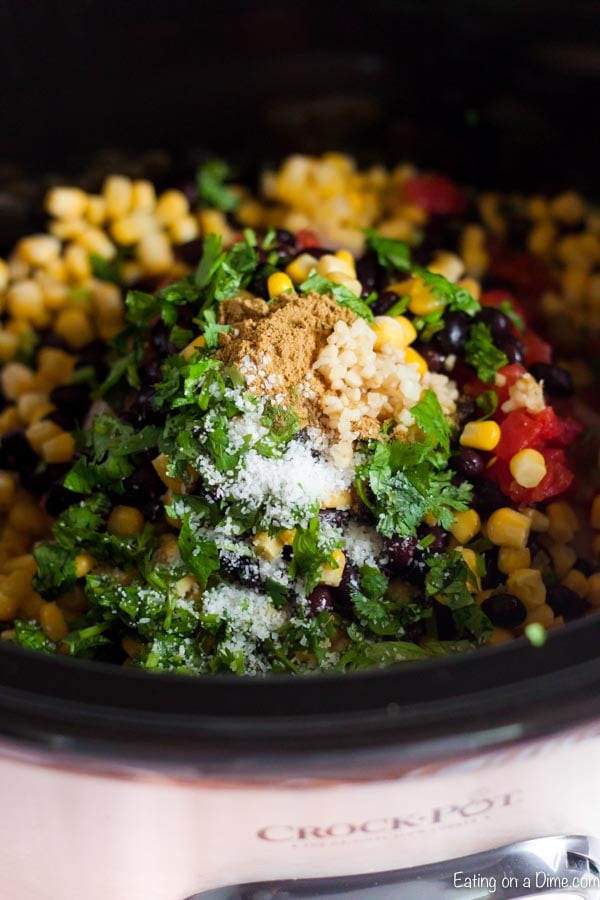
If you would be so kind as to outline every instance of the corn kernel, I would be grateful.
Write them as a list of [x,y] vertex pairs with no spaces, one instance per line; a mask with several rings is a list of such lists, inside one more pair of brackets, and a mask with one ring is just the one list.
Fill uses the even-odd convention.
[[67,635],[69,630],[64,615],[62,611],[55,602],[43,603],[39,613],[39,621],[41,627],[48,639],[56,643],[61,641]]
[[518,452],[510,459],[509,466],[510,471],[517,484],[526,488],[534,488],[539,484],[547,474],[547,470],[545,460],[542,454],[537,450],[528,448]]
[[200,335],[194,339],[180,351],[180,354],[186,361],[190,359],[193,354],[206,346],[206,340],[204,336]]
[[293,284],[290,278],[286,273],[277,272],[270,275],[267,282],[268,292],[270,298],[276,297],[285,292],[293,291]]
[[410,294],[411,298],[408,305],[409,310],[415,315],[420,316],[424,316],[434,312],[445,307],[445,300],[436,296],[432,291],[425,283],[421,277],[417,276],[413,280]]
[[154,186],[150,181],[143,179],[133,180],[131,194],[131,210],[135,212],[142,212],[149,213],[153,212],[156,202],[156,195]]
[[459,512],[455,514],[455,519],[450,529],[452,534],[460,544],[466,544],[473,539],[480,529],[481,525],[481,521],[477,512],[473,508],[463,512]]
[[89,223],[96,226],[103,224],[106,218],[106,206],[104,198],[98,195],[88,195],[85,216]]
[[345,274],[352,279],[356,279],[356,271],[354,265],[343,258],[333,254],[325,254],[317,261],[317,270],[319,274],[325,277],[329,277],[331,273],[340,272]]
[[14,359],[18,352],[19,348],[19,340],[18,335],[0,328],[0,363],[7,363]]
[[360,297],[362,290],[362,284],[355,278],[350,276],[344,272],[338,271],[333,271],[329,273],[328,278],[332,283],[341,285],[345,287],[358,297]]
[[68,276],[78,282],[84,281],[91,277],[92,271],[89,256],[84,247],[74,243],[69,243],[65,249],[64,254],[64,260]]
[[571,505],[564,501],[555,501],[547,505],[546,512],[550,521],[548,532],[550,538],[558,543],[568,543],[572,541],[579,525],[577,516]]
[[37,234],[21,239],[16,246],[16,253],[29,265],[33,267],[45,267],[55,260],[60,255],[61,243],[57,238],[48,234]]
[[[44,271],[39,271],[34,278],[41,289],[43,298],[43,303],[46,311],[53,312],[63,308],[70,302],[70,293],[68,285],[66,283],[58,281]],[[46,317],[49,322],[49,316]]]
[[531,532],[542,533],[547,532],[550,524],[549,518],[543,513],[541,511],[534,508],[524,508],[520,511],[529,518],[531,523]]
[[340,249],[335,253],[335,257],[339,260],[343,261],[347,265],[349,269],[348,274],[356,278],[356,264],[355,259],[353,255],[349,250],[345,249]]
[[76,359],[74,356],[58,348],[48,347],[42,347],[38,353],[38,370],[41,382],[45,385],[52,387],[64,384],[69,380],[75,365]]
[[201,210],[198,214],[198,220],[202,233],[206,235],[213,233],[220,236],[224,245],[232,243],[235,234],[229,225],[225,216],[220,210]]
[[36,389],[36,383],[35,374],[28,367],[21,363],[15,362],[9,362],[2,370],[0,374],[0,383],[5,397],[9,400],[17,400],[22,394],[30,392]]
[[13,405],[6,407],[0,415],[0,436],[13,429],[18,427],[22,424],[16,406]]
[[79,309],[65,309],[59,313],[54,323],[54,329],[57,334],[64,339],[68,346],[75,350],[80,350],[94,339],[95,334],[89,318],[83,310]]
[[38,593],[32,590],[30,594],[20,600],[20,608],[26,618],[36,620],[39,622],[40,613],[45,601],[43,599]]
[[435,256],[434,260],[428,265],[428,269],[433,272],[441,275],[451,282],[456,283],[464,273],[465,266],[461,258],[455,254],[447,251],[438,251]]
[[530,567],[531,563],[531,554],[529,548],[518,548],[501,546],[498,553],[498,569],[503,573],[507,575],[519,569],[525,569]]
[[75,448],[75,444],[74,439],[71,434],[65,432],[44,442],[42,446],[41,455],[45,462],[49,464],[67,463],[73,459]]
[[417,370],[420,376],[423,376],[428,370],[427,362],[425,360],[418,352],[411,347],[407,347],[404,352],[406,364],[414,366]]
[[47,441],[63,433],[62,429],[55,423],[49,420],[41,420],[30,425],[25,432],[27,439],[35,452],[41,455],[43,444]]
[[74,187],[59,187],[61,186],[50,189],[45,198],[45,208],[48,213],[55,218],[60,219],[74,219],[79,218],[84,215],[88,202],[87,194],[81,189]]
[[19,600],[13,595],[9,593],[8,589],[5,590],[4,586],[0,580],[0,621],[12,621],[17,615],[19,608]]
[[515,595],[522,601],[528,610],[531,610],[546,603],[546,588],[542,578],[541,574],[538,570],[530,568],[524,568],[515,570],[509,574],[506,584],[507,592]]
[[596,572],[588,577],[588,589],[586,598],[588,602],[592,607],[596,608],[600,607],[600,572]]
[[124,537],[140,533],[144,526],[144,517],[140,510],[135,507],[121,505],[117,505],[112,509],[107,521],[107,530],[109,533],[119,537]]
[[48,229],[51,234],[63,241],[75,239],[79,238],[89,227],[89,222],[83,219],[67,219],[52,221],[49,225]]
[[9,267],[5,260],[0,258],[0,294],[5,290],[9,282],[10,275],[9,272]]
[[193,215],[189,214],[178,219],[172,223],[169,229],[170,236],[173,243],[180,245],[195,240],[198,236],[199,232],[199,228],[197,220]]
[[416,331],[410,320],[403,316],[384,316],[377,316],[371,326],[376,335],[373,347],[374,351],[381,351],[384,346],[389,344],[398,349],[404,349],[408,347],[416,337]]
[[75,558],[75,573],[77,578],[84,578],[88,573],[94,569],[97,564],[96,559],[91,555],[87,553],[77,554]]
[[557,237],[557,231],[556,227],[552,222],[546,221],[540,221],[530,231],[527,238],[527,246],[530,253],[543,258],[548,256],[551,252]]
[[6,511],[10,509],[14,501],[16,493],[16,475],[8,471],[0,470],[0,511]]
[[312,270],[317,268],[317,259],[309,253],[302,253],[286,267],[286,272],[295,284],[300,284],[308,278]]
[[76,237],[76,241],[86,250],[91,254],[96,255],[106,260],[112,260],[117,252],[114,244],[102,229],[89,226],[81,234]]
[[173,265],[174,259],[171,247],[165,234],[161,232],[156,232],[144,236],[137,245],[136,252],[137,258],[146,273],[152,275],[158,275],[166,273]]
[[266,532],[258,532],[252,539],[253,546],[260,557],[270,562],[278,558],[283,551],[284,544],[278,535],[272,537]]
[[550,554],[555,574],[560,579],[566,576],[573,567],[577,559],[577,554],[575,550],[571,545],[558,543],[554,542],[550,542],[547,546],[548,553]]
[[47,529],[47,520],[45,515],[41,509],[31,497],[23,495],[17,497],[8,515],[8,524],[17,532],[28,537],[37,538],[44,536]]
[[48,395],[40,392],[28,392],[20,396],[17,402],[17,409],[20,417],[25,423],[30,424],[43,418],[53,412],[55,408],[53,404],[49,401]]
[[538,624],[545,628],[548,628],[552,626],[554,622],[554,613],[551,607],[544,602],[544,603],[529,609],[523,627],[532,624]]
[[348,490],[341,490],[334,493],[330,494],[321,501],[321,509],[349,509],[352,501],[352,493]]
[[345,555],[342,550],[337,549],[333,551],[332,556],[335,561],[335,566],[323,565],[321,568],[321,574],[320,583],[325,585],[335,587],[340,585],[342,579],[346,561]]
[[189,202],[185,194],[178,190],[173,189],[164,192],[158,199],[154,212],[157,219],[165,226],[170,226],[189,213]]
[[116,243],[125,246],[131,246],[139,242],[145,236],[157,232],[157,223],[153,216],[145,213],[133,213],[114,220],[111,226],[111,234]]
[[488,451],[492,451],[496,446],[500,440],[501,434],[500,426],[494,421],[484,421],[482,422],[470,422],[466,423],[460,436],[459,442],[461,446]]
[[153,467],[161,480],[169,490],[176,494],[181,494],[183,491],[183,482],[181,478],[174,477],[169,475],[167,469],[168,471],[169,460],[165,454],[159,454],[152,462]]
[[600,494],[597,494],[594,498],[592,502],[590,513],[590,526],[596,530],[600,530]]
[[575,225],[584,217],[586,210],[585,203],[581,195],[573,191],[566,191],[555,197],[550,204],[550,211],[552,216],[562,222],[568,225]]
[[481,582],[478,567],[478,556],[472,549],[459,546],[457,548],[467,565],[473,577],[467,585],[468,588],[471,593],[476,593],[481,591]]
[[509,630],[497,627],[495,627],[486,642],[490,646],[496,646],[507,642],[513,640],[513,634]]
[[130,211],[132,196],[132,183],[130,179],[124,176],[116,175],[112,175],[107,177],[104,183],[102,193],[105,205],[105,214],[110,219],[117,219],[126,215]]
[[284,546],[293,546],[294,541],[297,531],[294,527],[293,529],[289,529],[279,532],[277,536],[279,540],[283,542]]
[[6,294],[6,306],[9,313],[15,318],[30,322],[37,328],[43,328],[49,324],[49,318],[45,307],[43,293],[38,283],[32,279],[26,279],[10,286]]
[[487,538],[496,545],[522,549],[526,547],[531,523],[527,516],[509,507],[503,507],[493,511],[487,522]]
[[562,578],[561,583],[566,587],[572,590],[582,598],[586,598],[588,593],[588,579],[582,571],[574,568]]

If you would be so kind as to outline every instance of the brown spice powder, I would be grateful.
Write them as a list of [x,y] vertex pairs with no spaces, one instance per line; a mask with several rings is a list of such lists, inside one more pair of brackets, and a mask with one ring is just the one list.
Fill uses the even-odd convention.
[[316,424],[320,419],[319,399],[325,389],[324,383],[312,369],[312,365],[338,320],[351,324],[357,316],[330,297],[312,292],[306,295],[283,294],[269,305],[257,298],[237,298],[222,303],[220,313],[221,322],[233,326],[227,335],[223,335],[218,355],[227,365],[236,365],[248,378],[248,372],[253,373],[248,384],[254,392],[269,395],[293,407],[303,423]]

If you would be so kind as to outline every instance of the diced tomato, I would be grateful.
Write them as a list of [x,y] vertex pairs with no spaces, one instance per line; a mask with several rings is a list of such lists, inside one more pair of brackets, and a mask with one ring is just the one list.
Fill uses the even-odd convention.
[[544,422],[533,416],[523,409],[518,409],[509,413],[501,424],[501,438],[493,452],[499,459],[508,461],[519,451],[539,444],[542,439],[542,435],[544,428]]
[[552,348],[550,344],[540,338],[534,331],[527,329],[524,333],[519,335],[519,338],[524,347],[525,353],[525,361],[530,366],[537,362],[552,363]]
[[541,482],[534,488],[525,488],[519,485],[513,478],[507,461],[499,459],[487,470],[488,477],[497,483],[505,495],[514,502],[520,505],[527,505],[548,499],[564,492],[571,484],[574,478],[572,471],[568,468],[565,454],[561,449],[545,448],[540,451],[545,459],[547,471]]
[[549,442],[555,447],[564,448],[570,446],[583,431],[584,427],[581,423],[571,417],[567,417],[559,420],[561,427],[560,433],[554,436]]
[[544,441],[552,440],[562,434],[563,428],[563,423],[556,415],[552,407],[547,406],[542,410],[536,414],[535,418],[542,426],[542,430],[540,436]]
[[296,242],[298,250],[304,250],[311,247],[315,247],[321,245],[317,237],[311,229],[300,229],[296,234]]
[[408,179],[403,186],[405,197],[412,203],[433,215],[449,215],[462,213],[465,207],[464,197],[459,187],[447,177],[436,174],[425,174]]

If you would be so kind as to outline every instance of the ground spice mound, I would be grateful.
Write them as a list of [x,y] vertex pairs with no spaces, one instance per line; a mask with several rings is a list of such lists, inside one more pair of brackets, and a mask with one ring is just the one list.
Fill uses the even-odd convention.
[[312,292],[306,295],[284,294],[269,305],[257,298],[236,298],[221,305],[221,321],[232,326],[229,334],[224,336],[218,355],[226,364],[236,366],[245,377],[249,388],[255,393],[269,395],[278,403],[292,406],[303,423],[316,424],[320,417],[320,400],[325,387],[312,365],[339,320],[351,324],[357,316],[330,297]]

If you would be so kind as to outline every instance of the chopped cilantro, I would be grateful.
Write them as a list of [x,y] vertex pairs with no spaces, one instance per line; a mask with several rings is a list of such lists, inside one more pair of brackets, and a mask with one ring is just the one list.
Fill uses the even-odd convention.
[[544,645],[546,641],[547,635],[546,629],[539,623],[531,623],[525,626],[524,633],[532,645],[536,647],[540,647]]
[[498,406],[498,393],[494,390],[487,391],[484,391],[476,396],[475,401],[476,406],[482,411],[481,420],[490,418],[494,413]]
[[430,288],[434,295],[445,302],[447,311],[460,311],[470,316],[474,316],[481,309],[481,305],[465,288],[451,282],[442,275],[416,265],[411,271],[422,279],[426,286]]
[[206,587],[212,574],[219,571],[220,565],[218,550],[215,541],[204,539],[195,532],[190,522],[190,516],[185,517],[179,536],[178,543],[182,558],[189,568],[197,578],[202,588]]
[[240,198],[230,189],[226,186],[226,182],[231,176],[230,168],[227,163],[219,159],[206,161],[199,169],[196,178],[198,198],[202,206],[213,208],[226,212],[230,212],[236,209],[240,202]]
[[427,557],[426,562],[429,570],[425,580],[426,595],[439,597],[450,609],[459,632],[469,631],[476,638],[482,638],[491,633],[492,625],[476,602],[469,588],[475,587],[475,577],[459,551],[453,550],[446,553]]
[[417,424],[423,433],[427,436],[434,446],[440,446],[447,456],[450,451],[450,445],[451,429],[442,409],[437,396],[433,390],[428,389],[417,403],[410,410]]
[[382,236],[373,229],[367,228],[365,231],[367,245],[376,252],[379,264],[389,270],[394,271],[398,271],[409,272],[411,268],[410,251],[407,244],[398,240]]
[[498,308],[507,316],[518,331],[523,332],[525,331],[525,324],[523,319],[516,311],[510,300],[507,298],[500,303]]
[[39,625],[35,622],[22,620],[16,620],[14,624],[16,636],[16,641],[19,646],[36,651],[40,651],[52,654],[56,653],[57,645],[48,639]]
[[294,539],[292,560],[290,566],[290,578],[304,577],[306,594],[309,595],[320,580],[322,565],[336,565],[331,553],[335,547],[334,543],[324,542],[320,530],[319,517],[313,517],[306,528],[297,527]]
[[485,383],[493,383],[498,370],[508,364],[509,360],[505,353],[494,344],[490,328],[484,323],[478,322],[471,326],[469,336],[465,344],[465,351],[466,361],[476,370],[478,378]]
[[367,303],[343,285],[337,284],[320,275],[315,273],[302,283],[299,287],[300,292],[304,294],[313,291],[320,294],[327,294],[333,296],[338,304],[351,310],[357,315],[369,321],[373,321],[374,317],[372,312]]

